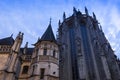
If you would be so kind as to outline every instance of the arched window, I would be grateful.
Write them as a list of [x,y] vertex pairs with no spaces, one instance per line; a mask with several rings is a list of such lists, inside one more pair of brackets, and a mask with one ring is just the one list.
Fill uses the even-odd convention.
[[23,66],[22,74],[27,74],[28,72],[28,70],[29,66]]

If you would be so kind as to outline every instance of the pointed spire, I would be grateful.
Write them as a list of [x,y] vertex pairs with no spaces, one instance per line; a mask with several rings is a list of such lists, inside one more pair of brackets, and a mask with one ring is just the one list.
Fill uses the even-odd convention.
[[24,33],[21,33],[20,38],[23,39],[23,37]]
[[18,52],[22,43],[23,39],[23,33],[19,32],[16,38],[15,39],[14,44],[13,44],[11,49],[17,52]]
[[28,46],[28,42],[26,42],[25,47],[26,49]]
[[21,32],[19,32],[16,38],[17,39],[21,36]]
[[76,16],[77,11],[75,7],[73,7],[73,15]]
[[100,29],[102,32],[102,26],[100,24]]
[[50,18],[50,23],[44,34],[42,36],[40,40],[41,41],[56,41],[55,38],[54,33],[53,35],[53,31],[51,25],[51,20]]
[[23,52],[25,55],[28,47],[28,42],[26,42]]
[[60,26],[61,22],[59,19],[58,25]]
[[51,22],[52,18],[50,17],[49,25],[51,25]]
[[79,9],[78,8],[78,12],[80,12],[81,13]]
[[89,15],[88,11],[85,5],[85,11],[86,15]]
[[63,21],[66,19],[66,15],[64,11],[63,16]]
[[19,37],[21,34],[21,32],[19,32],[18,35]]
[[77,11],[75,7],[73,7],[73,13],[76,13]]
[[24,33],[19,32],[17,36],[18,37],[22,39],[24,34]]
[[96,16],[93,11],[93,17],[96,21]]
[[78,13],[81,14],[82,14],[79,9],[78,8]]

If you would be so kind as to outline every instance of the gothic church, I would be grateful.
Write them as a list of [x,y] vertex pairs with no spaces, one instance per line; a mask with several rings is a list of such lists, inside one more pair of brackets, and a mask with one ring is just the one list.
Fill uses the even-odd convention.
[[120,62],[117,58],[112,49],[102,30],[102,28],[99,24],[94,13],[93,12],[93,16],[90,16],[88,12],[87,8],[85,8],[85,14],[81,13],[80,11],[75,8],[73,8],[73,13],[70,17],[66,18],[65,12],[63,15],[63,22],[59,21],[58,26],[59,24],[57,38],[54,36],[51,24],[51,21],[48,26],[48,27],[40,39],[34,44],[34,48],[29,48],[28,46],[28,41],[22,49],[21,46],[23,39],[23,33],[19,32],[16,38],[14,40],[12,36],[1,39],[0,40],[0,80],[120,80]]

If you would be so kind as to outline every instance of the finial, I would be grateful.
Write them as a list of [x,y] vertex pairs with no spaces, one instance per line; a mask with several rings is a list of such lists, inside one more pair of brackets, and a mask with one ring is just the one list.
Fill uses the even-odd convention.
[[75,7],[73,7],[73,15],[76,16],[77,11]]
[[100,24],[100,29],[102,32],[102,26]]
[[63,16],[63,21],[66,19],[66,15],[64,11]]
[[19,36],[22,40],[23,38],[24,33],[19,32]]
[[79,9],[78,8],[78,13],[82,14]]
[[87,16],[88,14],[89,16],[88,11],[85,5],[85,12]]
[[23,52],[25,55],[26,53],[26,51],[28,47],[28,42],[26,42]]
[[19,32],[19,36],[21,33],[22,32]]
[[19,30],[18,36],[22,35],[21,34],[21,32]]
[[93,17],[96,21],[96,16],[93,11]]
[[27,49],[28,45],[28,42],[26,42],[25,46]]
[[22,33],[22,37],[24,34],[25,33]]
[[52,20],[50,16],[50,20],[49,24],[51,25],[51,20]]
[[76,8],[74,7],[73,6],[73,11],[74,13],[77,12]]
[[61,23],[59,19],[59,21],[58,25],[59,23],[59,27]]

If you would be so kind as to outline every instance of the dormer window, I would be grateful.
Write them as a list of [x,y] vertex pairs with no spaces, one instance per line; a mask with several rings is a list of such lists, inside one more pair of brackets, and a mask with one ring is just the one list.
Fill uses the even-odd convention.
[[47,55],[47,49],[44,49],[43,51],[43,55]]

